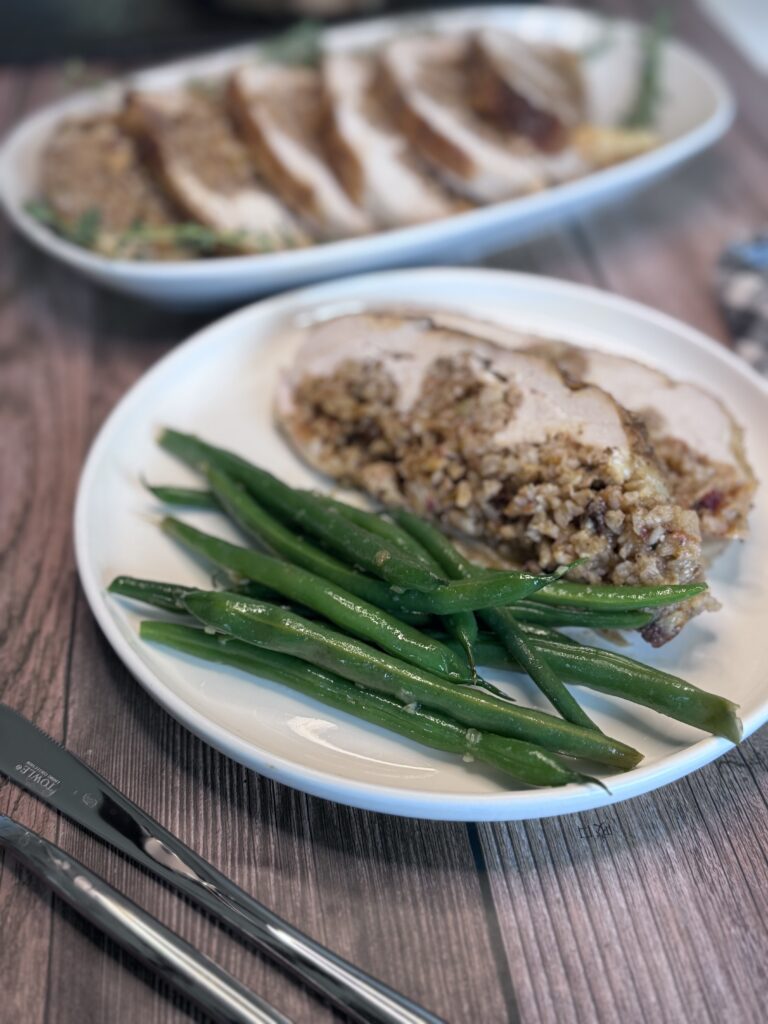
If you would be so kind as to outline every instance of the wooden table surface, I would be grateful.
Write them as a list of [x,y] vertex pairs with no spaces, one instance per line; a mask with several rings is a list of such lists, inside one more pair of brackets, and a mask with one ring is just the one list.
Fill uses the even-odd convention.
[[[25,245],[2,221],[0,238],[0,696],[89,762],[212,862],[293,923],[452,1022],[695,1021],[763,1021],[768,990],[768,894],[766,890],[768,733],[764,730],[717,762],[660,791],[602,811],[526,823],[480,825],[400,820],[313,799],[249,772],[194,738],[154,703],[115,658],[87,609],[74,567],[70,518],[78,473],[94,433],[118,398],[161,355],[205,321],[202,317],[159,312],[96,289]],[[740,98],[738,123],[721,145],[642,196],[489,262],[599,285],[659,308],[728,343],[712,289],[714,261],[724,245],[764,226],[768,209],[768,107],[765,82],[688,2],[676,5],[676,30],[722,67]],[[0,1023],[97,1024],[104,1022],[163,1024],[200,1017],[49,896],[10,860],[0,861]],[[0,813],[9,813],[72,852],[302,1024],[341,1019],[258,955],[253,954],[141,871],[6,782],[0,781]],[[72,87],[61,66],[0,71],[0,129]],[[648,6],[627,1],[604,7],[647,18]]]

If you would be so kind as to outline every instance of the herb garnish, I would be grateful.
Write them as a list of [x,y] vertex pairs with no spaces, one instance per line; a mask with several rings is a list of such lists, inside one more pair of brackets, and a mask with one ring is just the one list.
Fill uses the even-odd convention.
[[120,233],[102,232],[100,239],[101,215],[99,209],[89,208],[73,223],[66,222],[45,200],[31,200],[26,205],[26,211],[37,220],[71,242],[85,248],[94,248],[98,238],[101,252],[114,258],[137,258],[151,249],[174,248],[185,250],[195,256],[212,256],[227,250],[250,250],[258,252],[274,252],[278,247],[293,248],[299,244],[295,237],[285,234],[280,240],[283,245],[277,246],[277,240],[264,232],[257,234],[243,230],[222,231],[194,222],[184,222],[154,225],[137,222]]
[[321,41],[322,27],[319,22],[308,19],[299,22],[285,31],[260,43],[258,47],[258,56],[275,62],[293,65],[305,65],[314,66],[319,64],[321,53]]
[[176,246],[200,255],[209,255],[224,249],[234,249],[241,248],[248,242],[248,234],[244,231],[221,231],[193,222],[182,222],[164,225],[150,225],[137,223],[118,235],[114,244],[114,255],[140,246]]
[[649,128],[653,126],[658,105],[661,98],[660,80],[662,48],[670,29],[670,19],[669,12],[665,10],[657,13],[652,23],[645,28],[642,40],[642,63],[635,97],[621,123],[623,127],[633,129]]
[[33,217],[73,243],[86,248],[94,248],[99,232],[101,223],[101,215],[98,209],[90,208],[85,211],[73,222],[68,222],[61,217],[50,204],[42,200],[30,200],[25,207],[26,211]]

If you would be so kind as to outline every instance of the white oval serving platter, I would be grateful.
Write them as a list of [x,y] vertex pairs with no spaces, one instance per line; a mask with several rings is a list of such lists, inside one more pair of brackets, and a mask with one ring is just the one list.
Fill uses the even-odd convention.
[[[729,127],[735,110],[732,95],[717,69],[684,45],[672,39],[665,44],[657,128],[664,141],[656,150],[540,193],[464,212],[435,222],[286,252],[177,262],[111,261],[58,237],[26,212],[25,203],[37,194],[42,146],[59,119],[118,108],[126,86],[172,87],[186,80],[223,74],[258,53],[258,46],[240,47],[165,65],[62,100],[25,119],[6,139],[0,151],[0,200],[13,224],[35,245],[97,282],[121,292],[166,305],[182,307],[222,305],[324,279],[381,268],[439,262],[466,263],[550,229],[555,224],[623,196],[651,182],[714,143]],[[325,47],[343,50],[377,46],[389,37],[426,26],[451,33],[488,25],[512,30],[533,41],[556,43],[579,52],[596,51],[584,64],[590,113],[600,123],[616,123],[630,103],[638,79],[641,26],[568,8],[508,5],[388,17],[330,29],[323,35]]]
[[[162,511],[140,482],[143,475],[154,483],[191,483],[194,476],[154,445],[157,428],[170,424],[235,449],[296,485],[328,486],[296,457],[272,423],[272,398],[281,369],[291,362],[294,345],[282,333],[297,323],[370,307],[393,304],[450,310],[637,357],[677,377],[709,387],[724,400],[744,426],[749,457],[760,479],[768,480],[768,386],[732,354],[689,327],[645,307],[590,288],[541,277],[490,270],[428,269],[380,273],[318,286],[257,303],[221,320],[174,349],[133,386],[107,419],[91,449],[80,481],[75,518],[77,564],[89,604],[109,642],[140,683],[179,721],[215,747],[258,772],[312,794],[372,810],[435,819],[489,820],[534,818],[594,808],[642,794],[687,774],[724,753],[731,745],[627,703],[580,689],[580,698],[601,727],[647,754],[638,769],[610,779],[611,796],[592,784],[538,790],[514,789],[499,774],[417,746],[269,683],[140,643],[136,634],[142,608],[104,593],[112,577],[121,573],[205,586],[211,577],[161,533],[156,524]],[[768,633],[768,504],[759,499],[751,517],[751,535],[744,544],[733,544],[712,568],[711,583],[724,608],[694,620],[676,640],[658,651],[633,639],[629,653],[740,703],[746,736],[768,719]],[[188,518],[202,527],[227,535],[226,523],[213,512],[197,512]],[[517,677],[511,677],[530,703],[545,706]]]

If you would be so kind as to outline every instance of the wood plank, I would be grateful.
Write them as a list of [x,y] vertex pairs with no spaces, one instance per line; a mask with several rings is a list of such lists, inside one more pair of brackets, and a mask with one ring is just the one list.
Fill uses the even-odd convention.
[[[87,345],[79,342],[91,309],[87,291],[59,287],[47,263],[13,237],[5,220],[0,225],[0,247],[5,255],[0,264],[0,495],[0,697],[61,739],[66,715],[65,689],[76,584],[71,559],[70,520],[75,481],[87,438],[86,394],[89,372]],[[46,996],[44,981],[50,938],[50,898],[44,889],[23,883],[17,865],[4,865],[0,854],[0,920],[14,922],[14,941],[1,943],[0,986],[6,1018],[35,1022],[43,1020]],[[0,780],[0,809],[52,839],[57,835],[56,819],[36,801]],[[25,76],[4,71],[0,78],[0,117],[5,127],[35,101]]]
[[766,850],[764,805],[756,818],[750,812],[762,801],[748,773],[740,773],[739,806],[722,783],[722,768],[713,765],[663,790],[604,810],[546,821],[479,827],[491,870],[491,880],[513,980],[519,995],[522,1019],[546,1022],[592,1019],[655,1020],[759,1020],[765,989],[764,964],[768,949],[765,919],[768,908],[764,884]]

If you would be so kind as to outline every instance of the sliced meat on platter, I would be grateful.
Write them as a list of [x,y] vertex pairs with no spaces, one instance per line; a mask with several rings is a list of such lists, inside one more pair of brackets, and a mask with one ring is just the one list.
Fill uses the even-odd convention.
[[463,37],[414,36],[397,39],[387,47],[382,56],[382,66],[393,93],[392,106],[396,112],[399,126],[414,148],[450,187],[478,203],[495,202],[542,189],[547,181],[533,145],[524,137],[500,133],[475,115],[466,102],[469,87],[466,70],[467,40]]
[[[122,129],[117,115],[105,114],[86,119],[63,121],[46,143],[42,158],[41,187],[47,201],[62,230],[71,237],[107,256],[126,258],[176,259],[185,254],[162,235],[179,218],[179,214],[156,183],[142,162],[134,142]],[[141,224],[142,232],[135,230]]]
[[332,54],[322,63],[326,106],[326,126],[329,162],[353,201],[361,205],[379,227],[394,227],[417,223],[446,216],[459,210],[462,205],[429,176],[425,168],[413,155],[407,138],[400,133],[380,84],[378,66],[374,56],[367,54]]
[[309,238],[283,204],[258,182],[246,150],[235,133],[221,97],[192,89],[178,89],[159,92],[134,92],[127,97],[124,122],[147,155],[151,165],[175,202],[190,218],[229,238],[229,248],[245,251],[259,251],[305,244]]
[[534,45],[510,33],[493,32],[486,29],[479,32],[471,39],[466,60],[470,104],[475,112],[503,131],[513,132],[529,139],[541,150],[556,151],[567,143],[569,130],[586,121],[585,88],[578,59],[571,51],[549,46]]
[[228,95],[232,112],[262,177],[282,200],[306,221],[318,237],[329,239],[362,234],[372,229],[371,221],[359,206],[352,201],[328,166],[322,140],[321,122],[322,112],[321,79],[317,69],[279,64],[254,64],[237,70],[230,78]]

